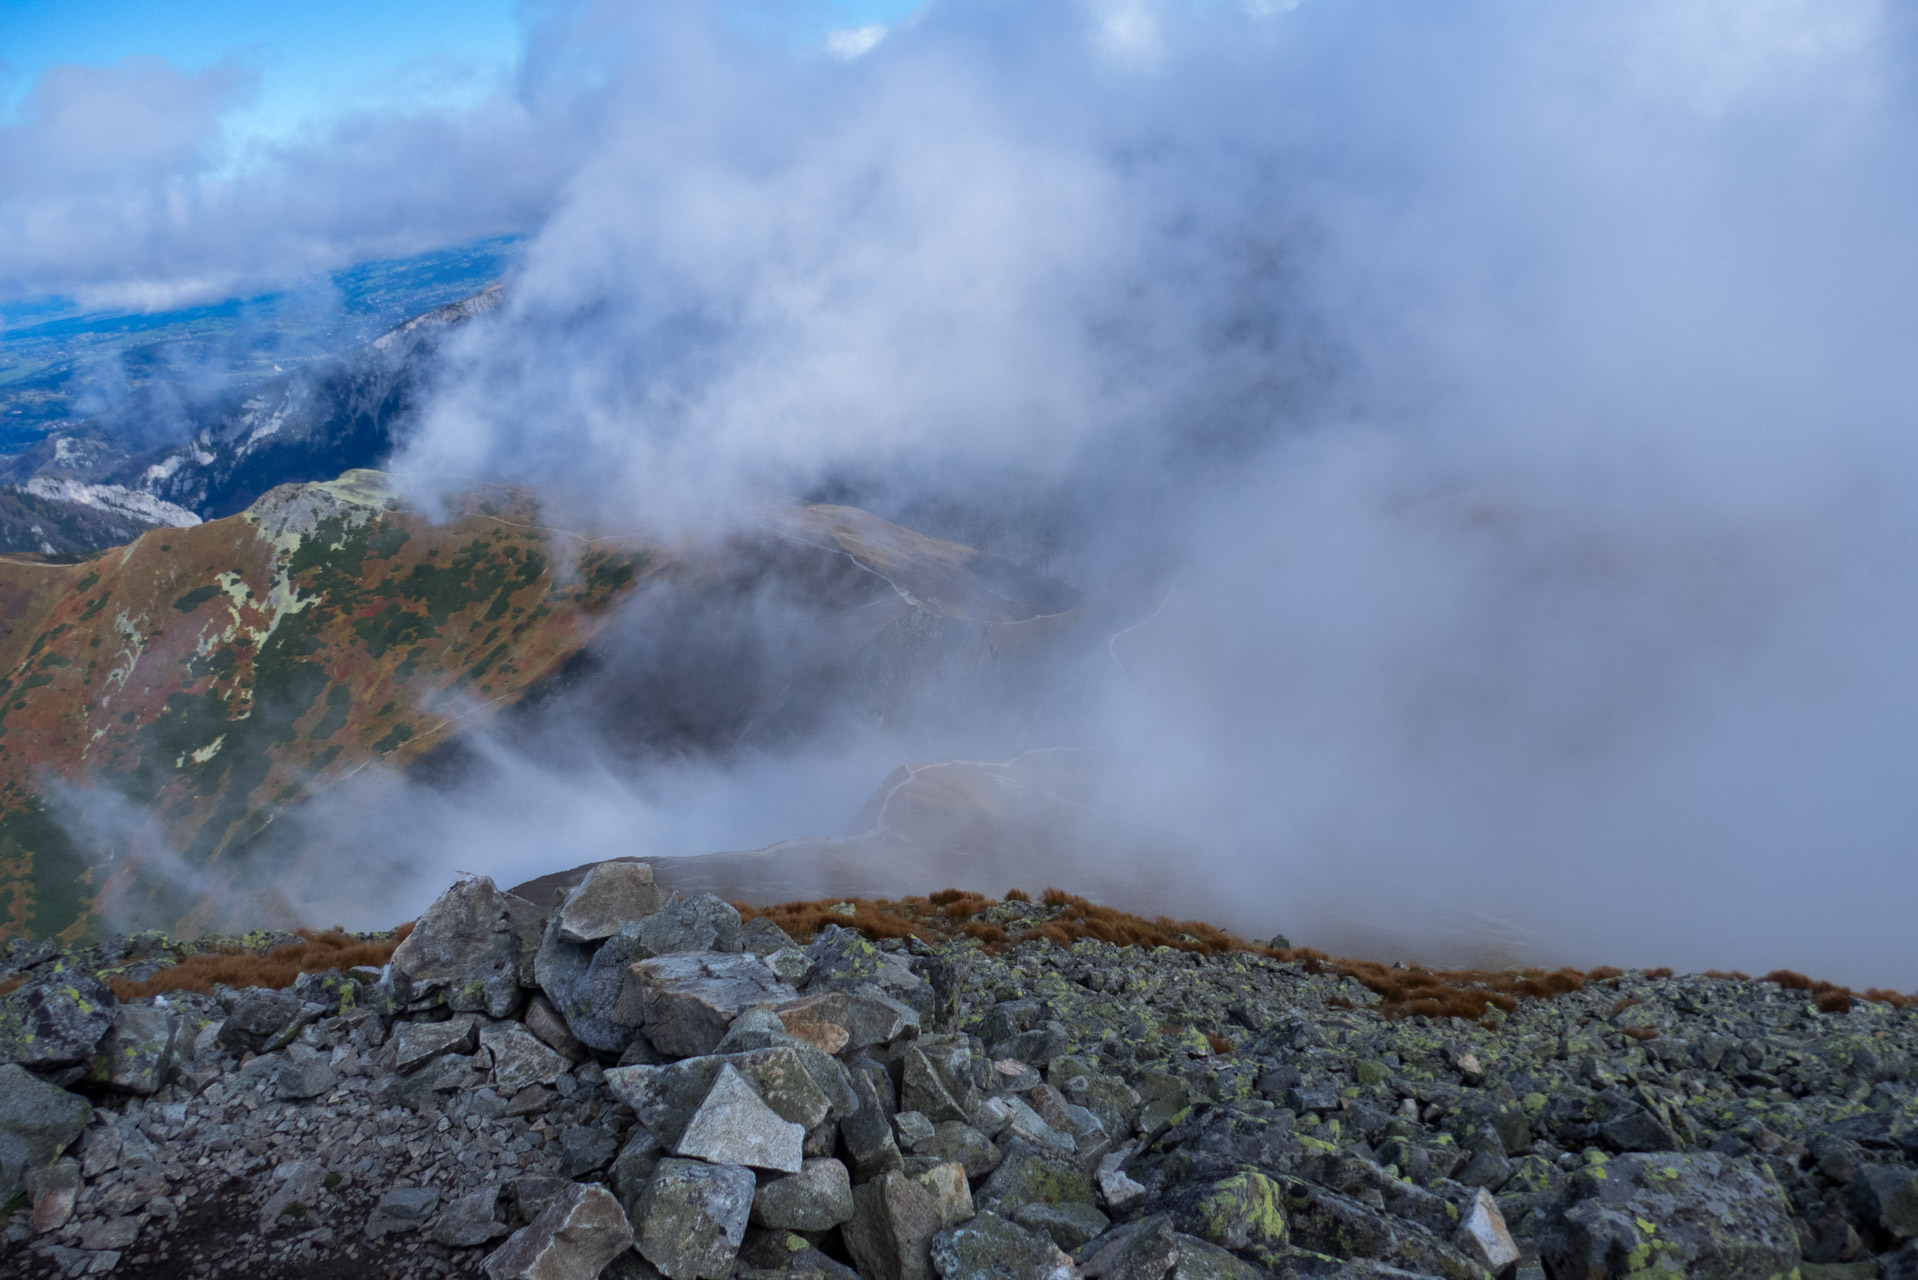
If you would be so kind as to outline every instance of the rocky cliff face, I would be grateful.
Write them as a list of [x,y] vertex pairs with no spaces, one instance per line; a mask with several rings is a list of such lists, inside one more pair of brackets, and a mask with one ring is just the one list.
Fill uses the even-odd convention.
[[[1004,946],[861,936],[860,909],[802,939],[707,895],[673,896],[631,862],[603,864],[543,904],[472,878],[449,889],[380,966],[307,973],[289,987],[161,993],[178,945],[142,938],[74,952],[15,944],[4,966],[21,984],[0,998],[0,1197],[16,1197],[0,1246],[7,1275],[597,1277],[1027,1280],[1326,1277],[1354,1280],[1859,1279],[1918,1275],[1918,1013],[1868,1001],[1821,1002],[1774,982],[1620,973],[1479,1023],[1382,1015],[1368,989],[1286,951],[1192,943],[1192,951],[1036,940]],[[1010,900],[978,913],[997,929],[1038,933],[1065,908]]]

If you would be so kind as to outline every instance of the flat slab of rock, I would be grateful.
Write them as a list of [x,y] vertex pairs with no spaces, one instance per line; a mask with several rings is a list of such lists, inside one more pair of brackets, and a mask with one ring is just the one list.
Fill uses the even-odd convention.
[[805,1131],[802,1126],[785,1120],[769,1107],[740,1072],[729,1063],[721,1067],[705,1097],[673,1147],[674,1154],[722,1165],[739,1165],[785,1173],[797,1173],[802,1169]]
[[443,1022],[401,1022],[395,1027],[391,1042],[395,1071],[407,1072],[436,1057],[448,1054],[469,1054],[475,1048],[478,1018],[471,1014],[463,1014]]
[[788,1032],[831,1054],[858,1050],[885,1044],[919,1025],[918,1013],[905,1004],[874,991],[858,992],[826,991],[782,1005],[775,1010]]
[[649,1042],[662,1053],[683,1057],[709,1054],[716,1048],[733,1019],[744,1009],[763,1004],[779,1004],[792,1000],[797,993],[773,974],[758,957],[748,954],[692,952],[659,956],[632,964],[633,994],[639,1005],[639,1021]]
[[490,1280],[595,1280],[612,1260],[633,1245],[633,1232],[614,1194],[597,1185],[572,1184],[551,1199],[532,1222],[515,1233],[483,1263],[483,1269]]
[[606,862],[592,866],[582,881],[565,896],[556,913],[558,936],[568,943],[587,943],[610,937],[626,924],[654,914],[667,902],[668,894],[654,882],[652,868],[646,863]]
[[740,1166],[718,1166],[692,1160],[670,1158],[661,1160],[634,1210],[638,1252],[670,1280],[723,1280],[731,1274],[748,1225],[756,1184],[751,1170]]
[[485,1026],[479,1033],[479,1044],[492,1055],[494,1087],[504,1096],[511,1097],[530,1085],[553,1085],[569,1065],[568,1060],[517,1023],[508,1022]]

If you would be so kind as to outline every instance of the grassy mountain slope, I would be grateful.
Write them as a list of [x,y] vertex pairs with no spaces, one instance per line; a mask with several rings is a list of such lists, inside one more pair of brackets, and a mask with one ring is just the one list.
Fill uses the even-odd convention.
[[[591,637],[608,603],[652,565],[642,549],[558,549],[524,504],[476,501],[442,525],[396,508],[376,473],[354,472],[333,483],[283,487],[241,515],[190,528],[155,530],[86,564],[64,566],[0,560],[0,602],[7,606],[0,641],[0,929],[19,935],[84,932],[104,913],[145,906],[142,915],[193,922],[202,879],[226,879],[223,863],[287,804],[375,758],[403,763],[551,673]],[[105,867],[85,860],[67,833],[76,822],[113,825],[117,861]]]

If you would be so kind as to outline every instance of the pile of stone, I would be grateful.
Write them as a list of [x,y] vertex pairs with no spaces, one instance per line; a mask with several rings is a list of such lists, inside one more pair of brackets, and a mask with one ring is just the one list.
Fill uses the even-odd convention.
[[1584,1280],[1652,1276],[1918,1280],[1918,1104],[1910,1079],[1918,1017],[1868,1003],[1835,1015],[1771,984],[1624,975],[1609,986],[1523,1007],[1499,1026],[1380,1017],[1356,983],[1264,957],[1035,942],[991,956],[974,944],[875,943],[832,927],[807,946],[709,896],[667,896],[642,863],[599,864],[549,910],[470,878],[435,902],[385,968],[303,976],[293,988],[166,996],[124,1005],[68,955],[39,956],[0,1004],[0,1195],[17,1201],[0,1243],[5,1275],[487,1276],[495,1280],[631,1277],[852,1280],[1257,1280],[1262,1277]]

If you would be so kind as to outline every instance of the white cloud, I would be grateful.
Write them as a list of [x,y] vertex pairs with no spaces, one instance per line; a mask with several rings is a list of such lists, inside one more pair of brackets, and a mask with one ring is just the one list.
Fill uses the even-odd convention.
[[882,24],[871,24],[857,28],[838,30],[829,33],[825,40],[825,47],[830,54],[841,59],[852,60],[870,52],[888,35],[888,28]]

